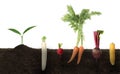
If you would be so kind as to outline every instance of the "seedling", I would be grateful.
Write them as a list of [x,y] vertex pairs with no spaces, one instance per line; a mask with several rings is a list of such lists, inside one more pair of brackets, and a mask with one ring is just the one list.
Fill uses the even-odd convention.
[[23,44],[23,40],[24,34],[33,28],[37,26],[31,26],[27,28],[22,32],[24,33],[19,32],[17,29],[11,28],[7,29],[9,30],[19,35],[20,35],[21,39],[21,44]]

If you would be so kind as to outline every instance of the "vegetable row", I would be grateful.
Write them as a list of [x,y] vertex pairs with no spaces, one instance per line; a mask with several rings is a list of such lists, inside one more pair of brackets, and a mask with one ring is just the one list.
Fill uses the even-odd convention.
[[[81,60],[82,56],[84,52],[84,38],[85,38],[83,30],[84,25],[85,21],[89,19],[90,20],[93,15],[101,15],[101,12],[95,11],[91,11],[88,9],[84,9],[79,13],[77,15],[71,5],[68,5],[67,8],[68,10],[67,14],[65,14],[62,18],[63,21],[65,22],[69,22],[69,26],[73,29],[76,34],[77,32],[76,44],[73,48],[73,51],[70,58],[69,59],[67,63],[71,63],[78,54],[77,64],[79,64]],[[94,34],[95,47],[92,52],[93,57],[97,60],[100,57],[101,53],[99,45],[100,43],[100,35],[103,34],[104,31],[102,30],[96,30],[98,31],[94,31],[93,36]],[[23,38],[24,34],[33,28],[37,26],[31,26],[29,27],[22,32],[24,33],[19,32],[17,29],[11,28],[9,30],[21,36],[21,44],[23,44]],[[115,45],[116,44],[112,43],[110,45],[110,62],[113,66],[115,63]],[[45,60],[42,62],[46,62],[48,60],[46,59],[47,57],[46,53],[47,55],[46,51],[47,52],[45,45],[46,47],[45,39],[46,41],[46,37],[44,35],[42,38],[42,49],[43,51],[41,52],[45,52],[42,54],[45,56],[41,56],[44,58],[41,60]],[[63,43],[59,43],[58,46],[57,54],[61,56],[63,53],[63,49],[61,48],[62,44]],[[45,64],[41,64],[44,66],[43,71],[45,68],[46,64],[44,63]]]

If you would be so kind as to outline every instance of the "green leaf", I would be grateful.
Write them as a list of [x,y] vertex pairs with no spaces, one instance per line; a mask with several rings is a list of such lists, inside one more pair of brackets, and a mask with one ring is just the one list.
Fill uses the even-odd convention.
[[26,29],[25,30],[23,33],[24,34],[28,31],[37,26],[32,26],[30,27],[29,27]]
[[102,30],[98,30],[96,31],[100,33],[98,34],[103,34],[105,32]]
[[71,17],[70,14],[66,14],[66,16],[65,14],[63,18],[62,16],[62,20],[66,22],[70,22],[71,21]]
[[73,16],[75,16],[75,13],[71,5],[68,5],[67,8],[69,13]]
[[92,15],[101,15],[101,12],[92,11],[91,14]]
[[97,30],[98,34],[99,33],[98,37],[100,40],[100,35],[104,33],[104,31],[102,30]]
[[7,29],[17,34],[21,35],[21,34],[18,30],[11,28],[9,29]]

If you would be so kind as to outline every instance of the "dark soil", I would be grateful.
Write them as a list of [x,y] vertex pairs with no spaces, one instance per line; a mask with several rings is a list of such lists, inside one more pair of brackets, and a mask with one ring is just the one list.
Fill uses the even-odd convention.
[[40,61],[41,61],[40,50],[37,50],[36,48],[36,50],[32,48],[30,48],[24,45],[20,45],[16,47],[15,48],[10,50],[11,49],[3,49],[5,50],[0,49],[0,74],[41,74],[41,68],[40,70],[41,66]]
[[77,56],[69,65],[67,62],[69,59],[72,53],[72,49],[66,50],[68,49],[64,49],[64,52],[62,56],[61,57],[57,55],[56,50],[50,49],[48,49],[48,54],[47,65],[46,70],[42,72],[41,69],[41,49],[39,49],[31,48],[25,45],[19,45],[14,48],[6,48],[4,49],[0,48],[0,74],[120,74],[120,50],[118,49],[116,49],[116,63],[113,67],[110,63],[109,60],[109,53],[108,49],[102,50],[102,54],[100,58],[96,61],[92,56],[92,49],[88,50],[86,48],[83,54],[82,59],[79,65],[75,64],[77,63]]

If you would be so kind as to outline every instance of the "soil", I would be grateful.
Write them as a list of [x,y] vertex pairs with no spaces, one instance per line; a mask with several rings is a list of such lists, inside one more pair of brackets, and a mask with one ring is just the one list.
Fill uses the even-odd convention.
[[86,48],[83,54],[82,59],[79,65],[77,65],[77,55],[74,60],[69,64],[67,62],[69,59],[72,53],[72,49],[64,49],[63,55],[61,57],[56,53],[56,49],[48,49],[47,48],[48,52],[47,66],[45,71],[41,71],[41,48],[38,49],[29,47],[25,45],[19,45],[14,48],[0,48],[0,74],[120,74],[120,50],[118,49],[116,49],[116,61],[114,66],[111,65],[109,61],[109,50],[107,49],[101,50],[102,52],[101,56],[97,61],[93,58],[92,53],[92,49],[87,50]]

